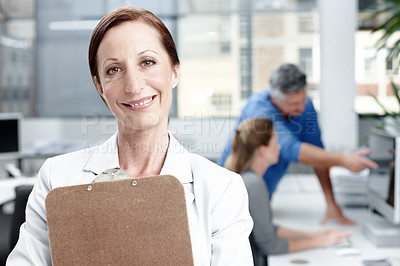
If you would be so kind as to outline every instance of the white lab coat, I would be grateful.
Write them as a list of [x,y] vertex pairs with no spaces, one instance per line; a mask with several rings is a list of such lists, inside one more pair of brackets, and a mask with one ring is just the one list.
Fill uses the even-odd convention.
[[[178,178],[184,187],[186,200],[193,255],[195,265],[253,265],[252,257],[248,237],[251,232],[253,224],[248,208],[248,196],[242,178],[238,175],[214,164],[203,157],[190,153],[181,146],[170,133],[170,142],[165,162],[160,174],[169,174]],[[119,167],[116,134],[99,146],[70,153],[48,159],[39,171],[38,180],[29,198],[26,211],[26,221],[21,227],[19,240],[16,246],[8,258],[7,265],[51,265],[44,201],[49,191],[57,187],[90,183],[101,173],[106,169]]]

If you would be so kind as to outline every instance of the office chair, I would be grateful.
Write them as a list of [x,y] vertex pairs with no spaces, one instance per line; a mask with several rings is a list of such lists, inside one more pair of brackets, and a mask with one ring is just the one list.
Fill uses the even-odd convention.
[[33,185],[22,185],[15,188],[16,196],[15,203],[15,207],[14,214],[13,214],[11,227],[9,247],[9,252],[13,251],[12,250],[15,246],[18,240],[19,236],[19,231],[20,227],[25,221],[25,211],[27,203],[28,198],[33,188]]
[[12,214],[8,214],[7,212],[3,212],[3,207],[4,206],[0,205],[0,264],[1,266],[5,265],[5,262],[7,257],[9,253],[9,247],[10,231],[12,220]]
[[253,258],[254,266],[268,266],[268,256],[265,256],[257,247],[255,243],[254,238],[252,234],[250,234],[249,240],[252,252]]
[[28,198],[29,195],[32,190],[33,185],[23,185],[15,188],[16,195],[15,202],[15,208],[13,214],[6,214],[1,211],[0,216],[0,231],[1,235],[0,248],[0,264],[1,266],[5,265],[6,260],[9,254],[14,247],[19,237],[19,229],[21,225],[25,220],[25,211]]

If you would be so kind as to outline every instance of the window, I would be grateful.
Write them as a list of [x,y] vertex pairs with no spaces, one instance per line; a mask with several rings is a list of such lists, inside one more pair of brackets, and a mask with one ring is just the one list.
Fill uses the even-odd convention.
[[398,112],[398,105],[391,86],[391,80],[396,84],[400,84],[400,78],[398,74],[398,69],[399,65],[398,58],[387,59],[387,51],[384,49],[378,50],[375,45],[382,33],[380,32],[372,33],[372,29],[377,25],[377,20],[371,20],[371,16],[374,6],[373,1],[368,0],[363,2],[363,7],[359,12],[359,21],[363,21],[359,25],[359,29],[355,34],[355,69],[357,90],[357,94],[355,100],[355,109],[358,114],[383,114],[383,110],[376,102],[372,95],[378,98],[379,102],[384,105],[387,110]]
[[366,75],[375,75],[376,73],[376,61],[375,57],[367,55],[364,60],[365,64],[365,71]]
[[0,99],[0,112],[20,112],[27,116],[35,114],[30,111],[35,104],[33,97],[27,101],[27,95],[34,95],[34,93],[30,94],[28,91],[33,92],[34,85],[28,82],[34,73],[33,66],[30,62],[34,55],[33,43],[36,35],[34,23],[35,9],[35,0],[14,0],[12,1],[1,1],[0,10],[0,95],[4,95]]
[[397,75],[398,73],[398,69],[399,65],[398,64],[398,60],[397,58],[393,58],[389,59],[387,57],[386,62],[386,73],[389,75]]
[[315,31],[314,26],[315,21],[311,15],[308,16],[304,15],[299,15],[298,20],[299,20],[298,25],[299,23],[299,32],[302,33],[311,33]]
[[232,98],[231,94],[214,94],[212,97],[212,103],[216,108],[218,110],[222,110],[226,111],[231,109],[232,99]]
[[230,54],[231,50],[231,35],[230,37],[231,31],[231,26],[230,16],[221,16],[221,21],[219,27],[219,34],[220,38],[219,42],[220,48],[220,52],[224,54]]
[[[8,19],[1,20],[1,42],[0,71],[2,76],[0,94],[9,89],[3,86],[9,80],[21,80],[17,85],[22,87],[17,100],[29,106],[25,114],[46,117],[79,117],[90,114],[105,116],[112,115],[99,98],[91,79],[87,63],[87,50],[92,28],[88,26],[77,29],[54,27],[61,24],[66,25],[72,21],[92,22],[93,26],[106,13],[119,6],[130,4],[148,9],[157,15],[170,30],[176,43],[181,63],[181,75],[179,84],[175,91],[170,116],[174,117],[197,116],[206,117],[237,116],[240,112],[241,108],[251,94],[267,88],[270,73],[283,63],[296,63],[309,75],[308,81],[318,87],[319,79],[318,73],[313,73],[314,69],[318,69],[318,59],[312,51],[318,51],[318,15],[315,0],[290,1],[282,0],[273,1],[253,0],[173,0],[169,1],[155,0],[137,0],[133,1],[111,0],[98,1],[94,0],[83,1],[77,0],[60,1],[48,0],[14,0],[1,2],[8,3],[0,11],[0,15]],[[1,67],[12,62],[19,65],[12,69],[19,74],[9,73],[7,68]],[[9,111],[6,103],[0,103],[1,111]],[[7,101],[8,97],[3,97],[0,101]],[[74,102],[74,108],[70,108],[70,102]]]
[[312,49],[310,48],[300,48],[299,51],[299,66],[302,71],[304,71],[307,76],[311,78],[313,72],[312,71]]

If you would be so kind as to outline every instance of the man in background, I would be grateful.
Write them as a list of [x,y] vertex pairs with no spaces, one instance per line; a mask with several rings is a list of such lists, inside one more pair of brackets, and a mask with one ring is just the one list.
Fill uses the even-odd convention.
[[354,172],[358,172],[366,168],[378,168],[377,164],[365,157],[371,152],[367,149],[348,154],[329,152],[325,150],[321,138],[321,134],[317,119],[317,114],[311,100],[306,94],[306,76],[294,64],[283,64],[271,74],[269,89],[251,96],[242,110],[218,163],[223,166],[226,159],[231,152],[231,138],[237,127],[243,120],[255,117],[269,117],[273,122],[281,148],[279,162],[268,169],[263,176],[271,197],[274,192],[278,183],[281,179],[292,161],[312,166],[319,180],[327,202],[327,212],[322,224],[331,219],[343,224],[351,225],[356,224],[344,216],[335,201],[329,176],[329,167],[334,166],[342,166]]

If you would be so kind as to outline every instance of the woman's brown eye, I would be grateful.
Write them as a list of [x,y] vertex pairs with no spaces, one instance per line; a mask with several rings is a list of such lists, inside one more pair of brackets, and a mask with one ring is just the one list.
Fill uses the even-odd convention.
[[153,60],[146,60],[142,62],[142,66],[147,67],[145,66],[150,66],[155,63]]
[[119,68],[118,67],[114,67],[110,69],[107,71],[107,74],[114,74],[118,72],[119,70]]

